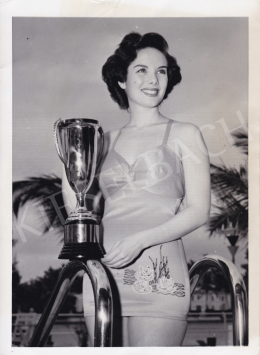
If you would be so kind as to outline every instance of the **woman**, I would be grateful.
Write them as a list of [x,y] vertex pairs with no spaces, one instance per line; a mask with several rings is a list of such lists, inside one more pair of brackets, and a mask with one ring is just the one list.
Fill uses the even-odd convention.
[[[165,117],[159,111],[160,104],[181,80],[180,69],[175,59],[169,55],[167,42],[159,34],[149,33],[142,36],[136,32],[126,35],[115,52],[107,61],[103,67],[102,74],[112,98],[121,108],[129,111],[129,122],[118,131],[108,132],[105,136],[105,154],[99,178],[99,182],[105,201],[103,223],[103,242],[106,253],[102,261],[107,268],[111,282],[114,302],[115,324],[120,324],[114,331],[115,340],[121,337],[118,331],[122,331],[123,346],[181,346],[187,327],[187,314],[189,310],[190,295],[188,271],[181,238],[207,222],[210,206],[210,183],[207,150],[199,130],[194,124],[175,121]],[[94,330],[94,306],[92,292],[85,292],[83,298],[85,319],[92,338]],[[84,290],[91,290],[89,278],[84,277]]]

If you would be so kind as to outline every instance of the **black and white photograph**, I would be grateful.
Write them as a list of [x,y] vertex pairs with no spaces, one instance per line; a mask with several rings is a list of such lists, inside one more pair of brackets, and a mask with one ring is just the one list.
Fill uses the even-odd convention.
[[105,347],[177,347],[181,350],[206,347],[231,350],[243,346],[246,350],[250,345],[249,322],[252,286],[249,276],[253,266],[249,246],[249,162],[254,153],[254,138],[259,126],[250,125],[249,108],[250,24],[248,16],[188,17],[90,17],[12,16],[12,23],[12,234],[11,349],[30,347],[56,348]]

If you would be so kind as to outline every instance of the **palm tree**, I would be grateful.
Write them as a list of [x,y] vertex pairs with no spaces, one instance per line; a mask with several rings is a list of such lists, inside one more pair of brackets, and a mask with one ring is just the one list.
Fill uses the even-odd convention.
[[[248,181],[247,166],[241,166],[238,170],[234,168],[225,166],[224,163],[218,166],[211,164],[211,184],[212,190],[218,203],[214,206],[216,211],[212,215],[209,222],[209,227],[210,235],[212,235],[216,232],[220,232],[224,228],[232,227],[238,230],[240,236],[243,238],[247,237],[248,233]],[[247,134],[238,131],[234,136],[236,140],[236,146],[240,148],[248,156],[248,138]]]
[[17,181],[13,183],[13,211],[16,218],[18,218],[19,209],[27,203],[34,201],[40,202],[42,207],[43,207],[49,221],[49,227],[47,223],[43,232],[47,232],[51,226],[61,232],[63,231],[62,222],[59,217],[52,202],[51,203],[50,196],[55,194],[55,200],[58,206],[60,206],[60,212],[62,213],[64,220],[67,218],[67,213],[65,208],[61,208],[64,204],[64,203],[61,191],[62,191],[61,178],[54,175],[45,175],[41,177],[32,177],[21,181]]

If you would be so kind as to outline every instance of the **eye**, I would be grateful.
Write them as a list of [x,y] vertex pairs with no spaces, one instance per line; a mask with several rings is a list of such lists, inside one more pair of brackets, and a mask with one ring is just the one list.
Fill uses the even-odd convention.
[[161,69],[157,71],[159,72],[157,73],[162,74],[167,74],[167,73],[166,69]]
[[145,73],[146,71],[146,69],[144,68],[142,68],[138,70],[137,73]]

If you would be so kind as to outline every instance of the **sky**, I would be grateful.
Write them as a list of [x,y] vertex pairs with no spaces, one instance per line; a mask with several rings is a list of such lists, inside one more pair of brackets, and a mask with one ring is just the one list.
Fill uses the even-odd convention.
[[[169,45],[169,51],[176,59],[181,68],[183,80],[173,91],[161,107],[161,113],[172,119],[191,122],[200,127],[210,154],[211,162],[217,164],[222,161],[227,165],[237,167],[246,160],[237,147],[232,146],[227,130],[235,129],[248,120],[248,22],[247,18],[85,18],[47,18],[13,17],[13,175],[13,182],[30,177],[53,173],[61,177],[61,163],[55,150],[53,139],[53,124],[59,118],[67,118],[80,117],[98,119],[105,131],[116,129],[125,124],[129,118],[127,112],[120,110],[111,99],[101,76],[101,69],[107,58],[113,53],[125,34],[134,31],[141,33],[157,32],[164,36]],[[37,235],[36,230],[41,231],[39,224],[43,222],[35,206],[30,205],[22,209],[18,219],[35,230],[29,231],[23,228],[24,238],[14,225],[14,236],[18,241],[14,250],[23,282],[42,275],[49,266],[58,267],[64,262],[57,259],[62,246],[61,237],[53,231],[43,235]],[[183,238],[187,259],[199,260],[204,254],[219,254],[231,260],[231,256],[227,248],[229,242],[223,235],[209,238],[207,230],[204,226],[190,235]],[[237,266],[244,262],[245,243],[239,242],[239,249],[236,255]]]

